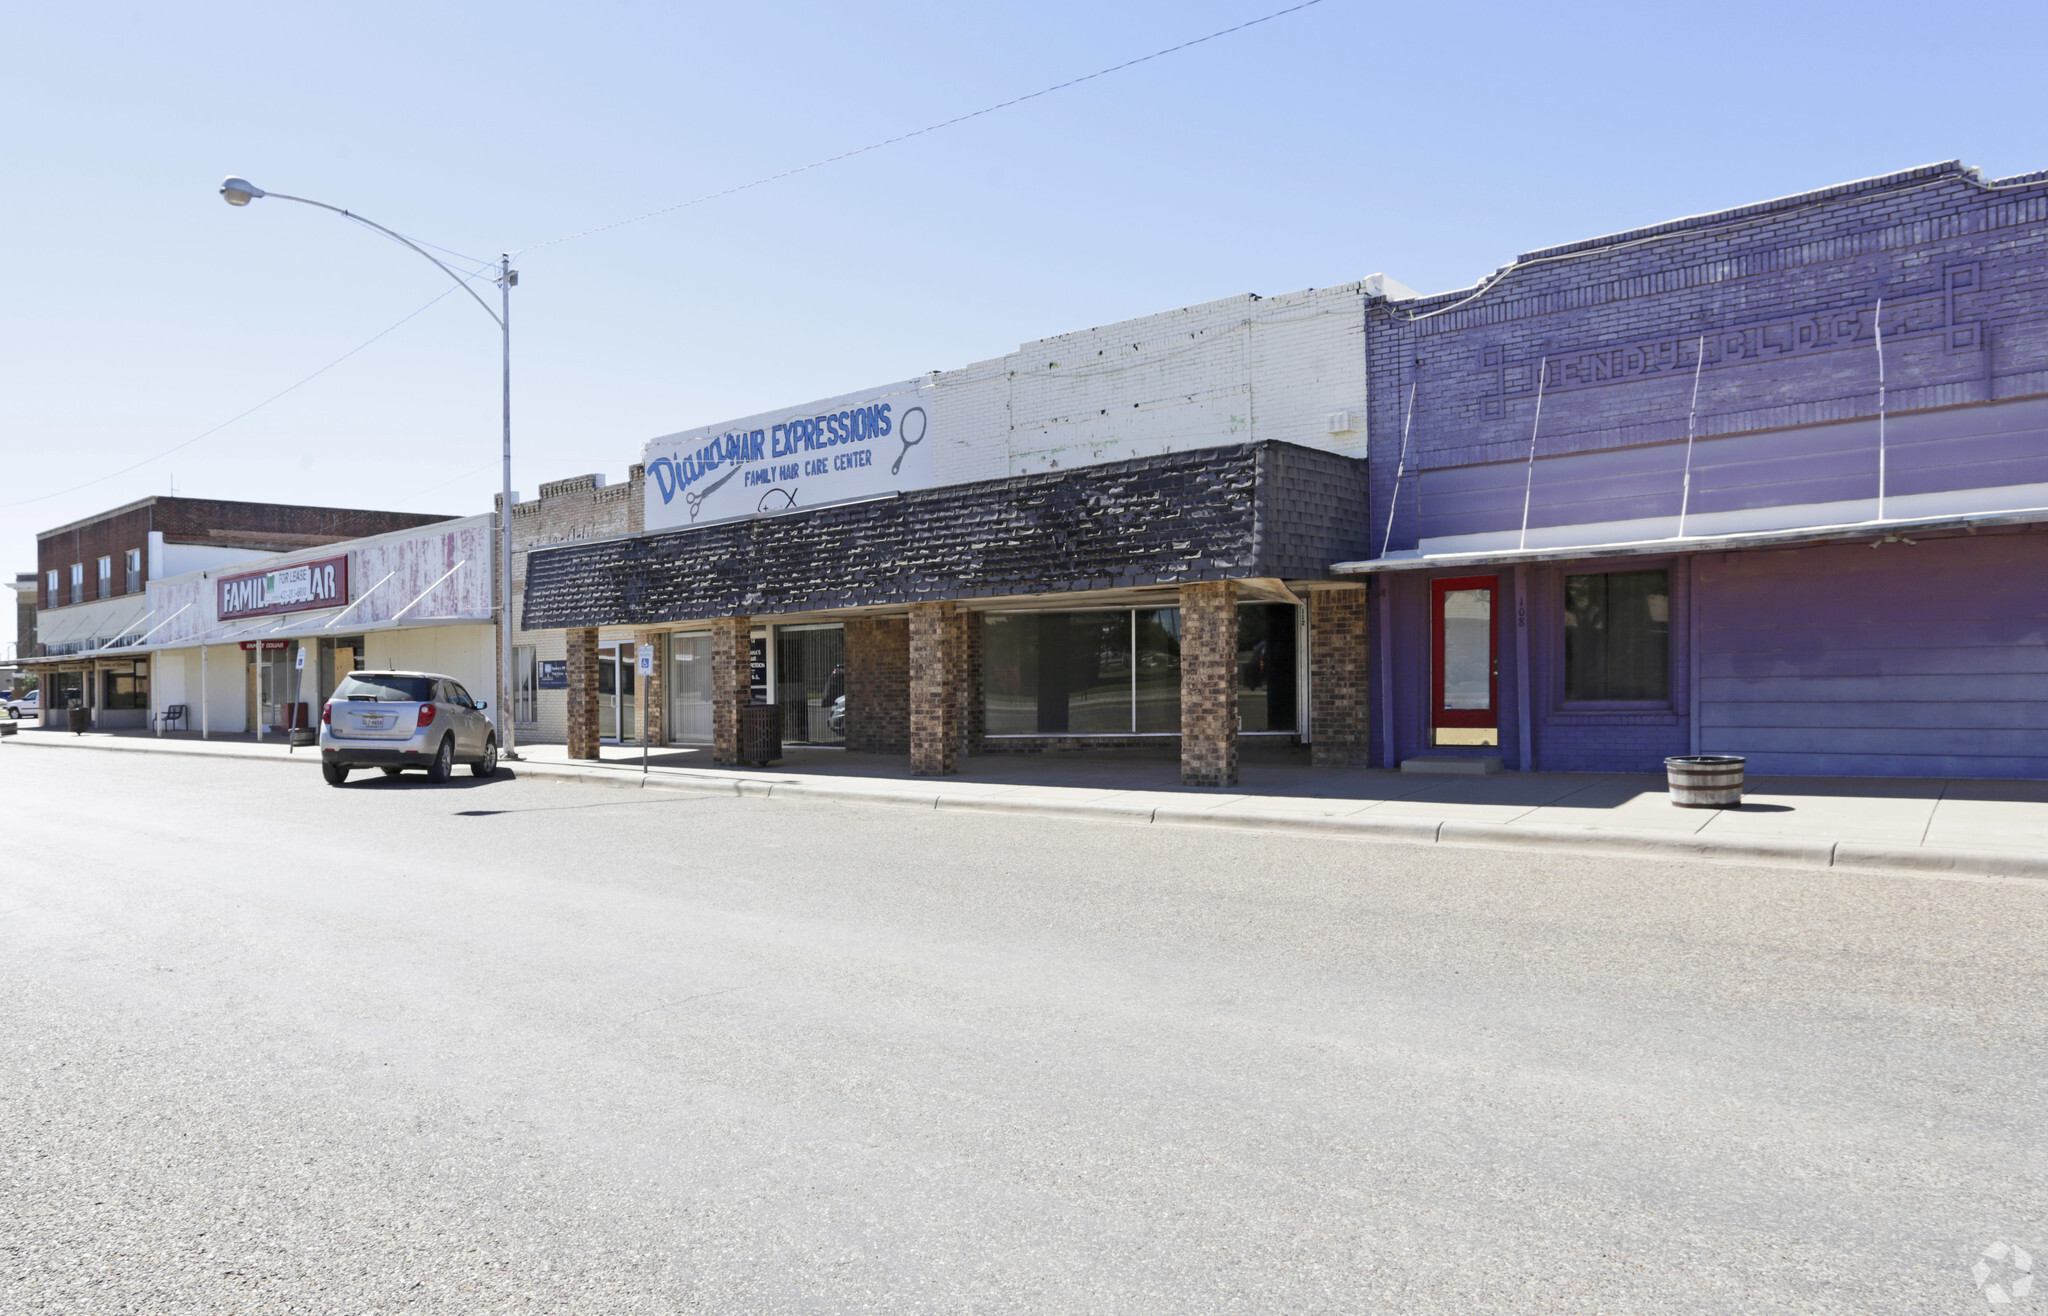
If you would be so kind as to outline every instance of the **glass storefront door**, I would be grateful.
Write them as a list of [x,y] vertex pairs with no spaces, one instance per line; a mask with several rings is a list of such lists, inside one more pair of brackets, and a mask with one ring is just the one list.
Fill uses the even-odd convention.
[[844,627],[837,625],[781,627],[775,629],[775,702],[782,708],[783,742],[842,746],[845,734]]
[[1498,638],[1494,609],[1498,577],[1488,576],[1435,580],[1433,584],[1433,743],[1437,746],[1498,746],[1497,704]]
[[669,738],[674,743],[696,744],[709,743],[712,738],[712,720],[711,637],[707,634],[675,634],[670,637]]
[[598,703],[600,739],[622,744],[637,743],[638,696],[635,647],[630,643],[600,644],[598,659]]
[[293,705],[297,700],[297,675],[292,647],[253,649],[249,651],[249,684],[245,713],[249,731],[265,734],[281,733],[292,724]]

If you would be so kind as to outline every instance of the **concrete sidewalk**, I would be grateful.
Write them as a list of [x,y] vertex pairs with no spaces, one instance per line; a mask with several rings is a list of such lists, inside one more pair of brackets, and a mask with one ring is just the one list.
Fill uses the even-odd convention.
[[[963,759],[961,776],[941,779],[910,777],[905,758],[795,747],[773,768],[711,768],[707,750],[663,748],[650,753],[645,774],[635,746],[605,746],[598,761],[569,760],[563,746],[524,746],[513,775],[564,778],[617,785],[1083,818],[1130,823],[1217,826],[1348,836],[1410,843],[1535,848],[1993,877],[2048,878],[2048,781],[1751,777],[1741,810],[1685,810],[1670,805],[1661,779],[1650,775],[1546,773],[1461,777],[1420,776],[1383,770],[1310,768],[1303,752],[1247,745],[1238,788],[1212,791],[1179,786],[1176,757],[1127,751],[1050,755],[984,755]],[[51,747],[270,759],[314,765],[317,753],[245,737],[151,736],[144,732],[71,733],[25,726],[0,748]]]

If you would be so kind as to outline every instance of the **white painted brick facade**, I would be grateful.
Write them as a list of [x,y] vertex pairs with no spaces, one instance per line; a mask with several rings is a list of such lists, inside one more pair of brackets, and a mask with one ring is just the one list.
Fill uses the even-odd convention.
[[[1022,344],[1013,354],[930,375],[934,483],[946,485],[1240,442],[1279,440],[1360,457],[1366,455],[1366,376],[1363,335],[1364,302],[1372,296],[1413,296],[1400,285],[1377,274],[1360,282],[1269,297],[1248,294]],[[1330,416],[1349,411],[1356,427],[1340,435],[1329,432]],[[782,409],[791,414],[830,408],[821,402]],[[710,430],[744,427],[735,419]]]

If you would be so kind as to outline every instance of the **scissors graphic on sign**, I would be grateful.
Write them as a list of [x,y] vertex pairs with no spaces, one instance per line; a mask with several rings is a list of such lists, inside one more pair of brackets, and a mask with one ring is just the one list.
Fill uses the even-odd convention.
[[[922,442],[925,438],[928,426],[928,419],[924,407],[912,407],[904,412],[898,421],[898,436],[903,446],[891,469],[892,476],[899,474],[902,463],[910,448]],[[913,415],[917,419],[913,428],[912,422]]]
[[715,481],[701,490],[684,493],[690,519],[694,520],[698,514],[702,502],[736,475],[740,468],[736,465]]

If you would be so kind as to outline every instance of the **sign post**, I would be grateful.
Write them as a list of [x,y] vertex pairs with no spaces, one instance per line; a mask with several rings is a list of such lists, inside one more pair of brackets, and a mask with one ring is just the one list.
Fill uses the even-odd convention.
[[654,668],[655,645],[643,643],[636,646],[638,684],[641,697],[641,713],[639,729],[642,746],[642,761],[643,775],[647,775],[649,768],[648,758],[649,726],[648,714],[650,697],[649,688]]
[[295,672],[293,686],[293,701],[285,719],[287,726],[288,752],[295,753],[297,742],[297,732],[301,729],[296,724],[296,710],[299,705],[299,697],[302,692],[306,652],[305,646],[301,643],[295,653]]

